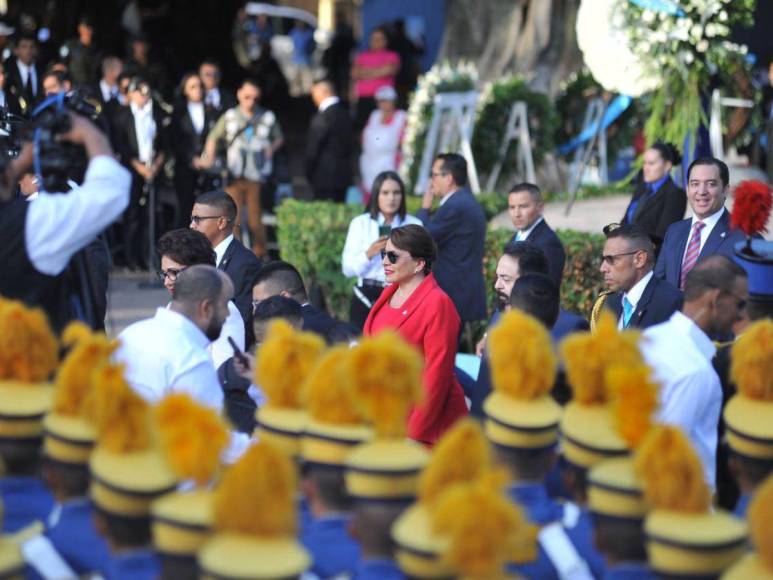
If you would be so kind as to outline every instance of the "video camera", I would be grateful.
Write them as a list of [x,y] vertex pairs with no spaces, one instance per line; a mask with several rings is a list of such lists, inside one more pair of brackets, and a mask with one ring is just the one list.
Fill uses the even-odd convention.
[[4,172],[9,162],[20,155],[21,147],[20,129],[26,122],[23,117],[10,113],[6,107],[0,107],[0,173]]
[[69,182],[81,183],[84,178],[88,160],[85,150],[82,146],[58,140],[59,136],[68,132],[71,128],[70,112],[84,116],[95,122],[100,112],[100,104],[87,98],[78,90],[66,94],[62,93],[50,96],[34,109],[28,128],[34,147],[33,168],[40,182],[41,189],[50,192],[64,192],[70,189]]

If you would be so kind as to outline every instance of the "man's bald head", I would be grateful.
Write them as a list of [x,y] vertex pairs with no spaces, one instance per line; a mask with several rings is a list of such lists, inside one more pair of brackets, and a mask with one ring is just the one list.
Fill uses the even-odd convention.
[[223,324],[228,315],[228,303],[234,292],[233,285],[229,277],[223,272],[210,265],[195,265],[187,268],[179,274],[172,293],[173,300],[170,308],[190,319],[211,341],[218,338]]

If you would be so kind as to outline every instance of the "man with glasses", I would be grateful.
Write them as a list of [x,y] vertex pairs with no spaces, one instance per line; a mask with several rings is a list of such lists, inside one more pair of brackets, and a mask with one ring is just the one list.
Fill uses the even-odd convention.
[[191,215],[190,228],[204,234],[209,241],[216,255],[216,267],[228,274],[234,286],[234,302],[242,318],[246,334],[246,342],[248,349],[253,342],[252,321],[252,288],[257,275],[263,263],[237,239],[233,236],[233,229],[237,216],[237,208],[235,202],[226,192],[217,190],[205,193],[196,198]]
[[[483,319],[486,315],[486,293],[482,270],[486,222],[485,214],[467,186],[467,163],[461,155],[453,153],[445,153],[437,156],[432,166],[430,185],[422,200],[422,207],[416,214],[437,244],[437,260],[433,265],[433,272],[439,285],[451,298],[463,323]],[[435,197],[439,198],[439,207],[434,213],[430,212]]]
[[653,272],[655,256],[654,245],[647,233],[641,226],[613,224],[605,228],[606,240],[604,247],[600,269],[607,287],[612,293],[607,296],[605,306],[613,312],[618,319],[618,327],[622,329],[630,327],[646,328],[666,321],[682,306],[682,293],[669,283],[654,276]]
[[654,371],[654,376],[661,386],[658,420],[663,423],[680,426],[690,439],[701,458],[705,472],[706,481],[713,487],[715,483],[718,428],[722,403],[722,390],[719,377],[711,364],[717,350],[712,340],[729,334],[733,326],[743,315],[748,295],[748,280],[745,270],[724,256],[712,256],[697,264],[687,275],[684,293],[684,306],[665,322],[646,329],[639,346],[646,362]]

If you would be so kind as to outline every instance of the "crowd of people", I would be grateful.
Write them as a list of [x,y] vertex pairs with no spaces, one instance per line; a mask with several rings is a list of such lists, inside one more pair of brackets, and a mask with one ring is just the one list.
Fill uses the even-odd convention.
[[[488,317],[483,258],[488,221],[468,185],[467,163],[460,153],[441,153],[433,160],[429,183],[416,216],[407,213],[405,185],[392,166],[367,168],[371,197],[350,224],[340,262],[343,274],[355,279],[348,322],[312,305],[307,284],[294,264],[267,257],[259,194],[285,141],[276,113],[259,106],[261,85],[245,79],[232,102],[218,84],[218,64],[208,61],[181,81],[181,101],[169,117],[153,96],[159,73],[145,60],[140,40],[133,53],[144,74],[124,74],[118,59],[102,60],[103,129],[75,113],[58,140],[84,149],[85,178],[66,195],[43,191],[26,198],[15,194],[41,160],[34,144],[26,141],[0,181],[0,262],[11,275],[0,279],[0,493],[1,504],[0,577],[73,578],[96,574],[106,578],[497,578],[511,573],[530,578],[762,577],[773,574],[769,551],[773,498],[773,244],[760,239],[773,202],[769,185],[738,186],[732,216],[725,206],[730,190],[730,169],[719,159],[701,156],[685,168],[685,191],[669,175],[682,160],[673,145],[655,143],[643,153],[643,178],[619,223],[607,225],[599,262],[605,285],[588,318],[560,307],[568,252],[546,220],[543,193],[537,183],[515,183],[506,194],[514,232],[496,263],[496,308],[478,345],[478,375],[458,368],[456,359],[474,324]],[[317,111],[308,131],[306,167],[316,198],[343,201],[352,173],[352,125],[361,120],[366,142],[383,145],[374,130],[399,143],[396,83],[378,80],[397,73],[382,30],[374,32],[368,56],[354,60],[360,114],[353,118],[330,79],[310,83]],[[146,199],[169,156],[175,157],[180,217],[155,243],[158,274],[170,297],[151,317],[131,324],[111,341],[99,330],[104,318],[104,287],[93,284],[85,295],[80,277],[105,251],[97,236],[123,214],[126,263],[143,260]],[[26,103],[71,90],[74,76],[55,68],[34,77],[34,43],[21,38],[16,47]],[[242,226],[248,227],[251,247],[243,245]],[[227,179],[217,183],[219,162]]]

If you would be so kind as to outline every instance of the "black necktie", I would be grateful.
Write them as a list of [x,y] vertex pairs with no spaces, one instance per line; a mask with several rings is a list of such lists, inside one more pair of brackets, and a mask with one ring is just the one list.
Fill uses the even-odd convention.
[[31,102],[34,98],[34,92],[32,80],[32,69],[28,68],[27,78],[24,91],[27,98],[27,100]]

